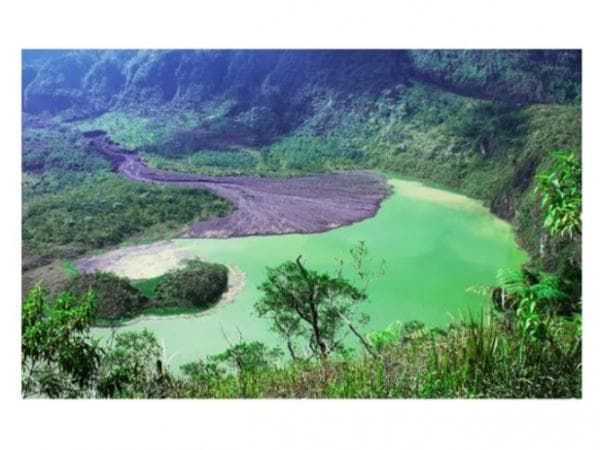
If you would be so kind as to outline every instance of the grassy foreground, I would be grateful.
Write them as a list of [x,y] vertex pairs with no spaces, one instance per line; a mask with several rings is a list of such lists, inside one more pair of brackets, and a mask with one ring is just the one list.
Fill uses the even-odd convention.
[[[119,333],[103,345],[88,333],[97,316],[96,296],[90,286],[75,295],[70,290],[53,299],[38,284],[25,298],[22,308],[22,388],[24,397],[161,398],[338,398],[581,398],[582,349],[580,284],[573,278],[523,267],[519,270],[499,270],[496,286],[473,288],[489,296],[493,308],[485,315],[469,316],[443,330],[427,328],[417,323],[391,326],[381,332],[365,336],[359,331],[366,318],[355,318],[356,308],[366,300],[366,288],[358,288],[341,276],[306,269],[299,255],[295,262],[288,261],[267,270],[267,279],[259,286],[262,296],[254,305],[259,316],[269,318],[273,330],[283,338],[291,359],[282,359],[281,349],[270,349],[260,342],[231,342],[225,352],[181,366],[182,375],[172,373],[162,362],[168,362],[156,336],[147,331]],[[581,162],[574,152],[556,152],[550,171],[539,174],[535,192],[539,193],[545,215],[543,226],[553,237],[577,242],[581,237]],[[215,266],[208,272],[201,270],[206,263],[190,261],[187,267],[169,272],[154,289],[167,306],[202,306],[220,294],[212,289],[216,286],[227,287],[226,268]],[[139,305],[140,292],[123,280],[102,273],[112,286],[123,285],[121,296],[105,282],[94,285],[99,293],[98,313],[111,314]],[[362,241],[351,251],[352,265],[366,285],[371,275],[362,266],[368,251]],[[357,355],[344,345],[344,336],[351,332],[365,351]],[[574,271],[581,271],[581,260],[568,261]]]
[[[343,352],[324,359],[313,355],[305,361],[284,359],[279,349],[269,349],[259,341],[233,343],[226,352],[184,365],[177,374],[162,363],[165,359],[157,337],[148,331],[118,333],[110,343],[101,344],[89,336],[89,326],[93,321],[94,299],[89,295],[80,299],[64,293],[49,304],[39,285],[28,294],[23,307],[23,396],[59,398],[581,398],[581,316],[542,315],[537,319],[520,313],[488,311],[479,315],[466,317],[444,329],[429,329],[416,322],[390,325],[386,330],[367,336],[371,352]],[[529,323],[537,321],[535,332],[530,334]]]
[[578,335],[576,321],[553,319],[550,323],[551,332],[546,340],[525,345],[509,322],[489,315],[477,318],[469,318],[444,330],[430,330],[419,328],[411,333],[401,332],[388,342],[380,344],[380,355],[377,359],[365,354],[321,363],[292,363],[279,367],[271,365],[251,370],[237,370],[232,373],[211,372],[208,367],[182,378],[169,377],[161,396],[179,398],[435,398],[581,398],[581,340]]

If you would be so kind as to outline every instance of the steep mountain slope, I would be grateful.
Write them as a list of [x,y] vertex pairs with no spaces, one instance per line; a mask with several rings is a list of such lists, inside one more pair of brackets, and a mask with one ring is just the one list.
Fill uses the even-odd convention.
[[[565,50],[487,51],[478,50],[392,51],[383,50],[355,51],[323,50],[198,51],[186,50],[160,51],[23,51],[23,108],[25,120],[24,167],[33,178],[55,167],[78,166],[64,161],[65,148],[85,145],[76,138],[81,130],[104,129],[123,146],[138,150],[151,167],[217,174],[289,175],[349,168],[372,168],[429,179],[486,201],[496,214],[513,221],[522,243],[534,259],[555,270],[560,262],[579,254],[579,250],[559,241],[541,245],[547,239],[541,228],[541,214],[531,181],[538,167],[548,164],[548,154],[560,148],[580,151],[581,52]],[[31,135],[46,133],[67,130],[73,141],[56,152]]]
[[291,123],[281,120],[308,112],[305,107],[307,100],[324,90],[332,90],[336,96],[374,94],[410,79],[434,82],[448,89],[469,95],[517,103],[568,102],[579,96],[580,75],[580,53],[576,51],[326,51],[290,51],[268,50],[246,51],[200,51],[182,50],[160,51],[37,51],[23,51],[23,110],[28,113],[59,112],[70,118],[78,118],[114,110],[146,111],[161,106],[196,106],[210,100],[229,100],[233,102],[232,115],[259,108],[268,109],[262,114],[275,113],[282,129],[289,129]]

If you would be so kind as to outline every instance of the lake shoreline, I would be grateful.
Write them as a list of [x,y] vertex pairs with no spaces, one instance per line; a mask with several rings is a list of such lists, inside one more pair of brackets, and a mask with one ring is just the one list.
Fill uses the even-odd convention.
[[187,312],[164,314],[142,313],[135,317],[121,321],[115,321],[115,323],[99,324],[94,324],[93,328],[104,329],[119,328],[134,325],[140,322],[146,321],[163,320],[190,319],[204,316],[212,314],[218,309],[233,303],[238,294],[246,287],[246,277],[244,273],[234,266],[227,265],[229,272],[227,273],[233,275],[227,289],[216,303],[206,308],[199,308],[197,312]]
[[245,236],[321,232],[358,222],[376,215],[382,202],[389,194],[386,180],[373,172],[364,170],[342,171],[285,178],[244,175],[234,176],[212,176],[192,173],[169,171],[150,168],[136,151],[127,149],[110,139],[104,130],[94,130],[83,133],[97,151],[109,160],[113,171],[132,181],[186,188],[207,189],[232,203],[235,207],[222,217],[215,217],[192,224],[181,237],[188,238],[223,238]]

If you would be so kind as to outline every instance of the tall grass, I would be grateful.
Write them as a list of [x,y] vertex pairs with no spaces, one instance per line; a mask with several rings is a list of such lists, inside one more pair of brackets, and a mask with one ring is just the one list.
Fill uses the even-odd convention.
[[170,397],[238,398],[538,398],[581,398],[581,342],[577,321],[556,317],[551,319],[547,339],[525,343],[511,322],[490,312],[464,318],[444,330],[429,330],[403,336],[381,347],[380,359],[365,355],[319,363],[291,363],[282,367],[270,366],[258,370],[240,373],[213,373],[201,379],[183,378],[172,378],[165,394]]

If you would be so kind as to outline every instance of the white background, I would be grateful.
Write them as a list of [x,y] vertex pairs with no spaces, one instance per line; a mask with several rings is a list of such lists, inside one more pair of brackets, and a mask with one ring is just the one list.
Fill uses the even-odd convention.
[[[0,1],[0,26],[2,54],[0,61],[1,155],[1,286],[0,333],[1,353],[0,444],[1,448],[120,449],[346,449],[433,448],[454,449],[600,449],[598,318],[598,221],[598,114],[599,48],[592,41],[600,36],[592,1],[482,1],[325,1],[178,1],[14,1]],[[20,399],[20,102],[20,52],[22,48],[567,48],[583,48],[584,162],[584,400],[493,401],[425,401],[395,400],[375,401],[289,400],[267,401],[227,401],[195,400],[167,401],[25,401]]]

